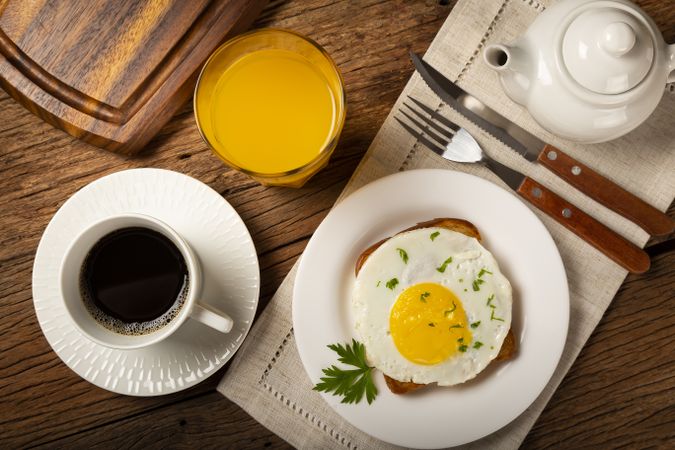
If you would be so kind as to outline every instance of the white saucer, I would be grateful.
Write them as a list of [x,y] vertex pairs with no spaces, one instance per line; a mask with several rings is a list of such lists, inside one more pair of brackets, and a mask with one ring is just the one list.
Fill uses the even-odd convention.
[[[161,169],[134,169],[116,173],[96,180],[75,193],[56,213],[44,232],[37,250],[33,271],[33,298],[38,321],[50,345],[61,359],[82,378],[104,389],[125,395],[148,396],[168,394],[188,388],[202,381],[214,373],[232,357],[247,335],[257,308],[260,286],[258,261],[253,242],[243,221],[227,201],[206,185],[186,175]],[[92,223],[114,214],[131,212],[150,215],[167,223],[187,241],[199,257],[204,273],[203,302],[228,313],[235,323],[230,334],[222,334],[194,320],[189,320],[171,336],[162,342],[142,349],[123,351],[100,346],[83,337],[68,318],[58,285],[60,264],[66,250],[76,235]]]

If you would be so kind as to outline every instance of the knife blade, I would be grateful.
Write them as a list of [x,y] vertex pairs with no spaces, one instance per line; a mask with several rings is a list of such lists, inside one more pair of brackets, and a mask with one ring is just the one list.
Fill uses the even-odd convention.
[[671,234],[675,229],[675,222],[665,214],[555,147],[541,140],[492,109],[445,77],[432,66],[424,61],[412,51],[410,55],[416,69],[430,88],[445,102],[478,126],[517,152],[531,162],[537,162],[543,165],[565,181],[601,204],[635,223],[653,236],[661,236]]
[[[421,120],[419,120],[403,111],[398,112],[415,126],[410,125],[399,117],[394,117],[404,129],[420,143],[447,160],[463,163],[483,163],[514,191],[530,203],[571,231],[631,273],[644,273],[650,268],[650,259],[646,252],[563,198],[536,181],[517,171],[498,162],[482,151],[478,143],[464,128],[460,128],[432,109],[431,118],[426,118],[408,104],[404,104]],[[454,131],[453,134],[437,124],[436,120]],[[413,98],[409,98],[419,106],[424,104]],[[428,128],[433,124],[435,131]],[[421,110],[428,112],[426,106]]]

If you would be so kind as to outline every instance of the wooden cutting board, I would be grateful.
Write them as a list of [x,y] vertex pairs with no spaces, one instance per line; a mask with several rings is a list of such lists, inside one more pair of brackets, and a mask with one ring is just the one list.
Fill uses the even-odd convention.
[[191,96],[199,69],[214,49],[226,39],[248,28],[265,4],[267,0],[0,0],[0,86],[28,109],[46,121],[87,142],[123,154],[137,153]]

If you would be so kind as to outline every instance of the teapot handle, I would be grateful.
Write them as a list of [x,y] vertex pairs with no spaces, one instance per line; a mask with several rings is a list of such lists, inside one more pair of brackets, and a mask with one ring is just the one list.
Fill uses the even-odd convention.
[[667,79],[667,83],[671,83],[675,82],[675,43],[667,46],[668,58],[668,67],[669,73]]

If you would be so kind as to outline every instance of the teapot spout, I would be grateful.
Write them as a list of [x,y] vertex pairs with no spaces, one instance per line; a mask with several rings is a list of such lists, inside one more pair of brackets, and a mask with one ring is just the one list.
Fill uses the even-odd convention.
[[483,53],[483,58],[488,67],[494,70],[499,74],[503,88],[509,97],[518,103],[522,104],[526,103],[530,86],[530,82],[528,66],[528,59],[524,51],[516,46],[509,46],[502,44],[493,44],[486,47]]
[[487,46],[484,52],[484,60],[489,67],[499,72],[507,70],[513,66],[513,48],[502,44],[494,44]]

